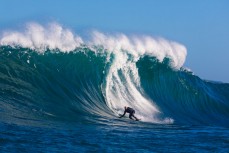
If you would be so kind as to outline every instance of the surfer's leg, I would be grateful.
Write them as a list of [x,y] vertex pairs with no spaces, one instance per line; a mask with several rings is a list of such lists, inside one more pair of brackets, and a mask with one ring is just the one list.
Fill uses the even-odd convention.
[[134,120],[140,120],[138,118],[133,115],[135,114],[131,115],[136,119]]
[[133,111],[132,116],[133,118],[134,116],[135,120],[140,120],[136,117],[135,117],[134,113],[135,115],[135,111]]
[[133,120],[132,118],[133,114],[134,113],[130,113],[129,116],[129,118]]

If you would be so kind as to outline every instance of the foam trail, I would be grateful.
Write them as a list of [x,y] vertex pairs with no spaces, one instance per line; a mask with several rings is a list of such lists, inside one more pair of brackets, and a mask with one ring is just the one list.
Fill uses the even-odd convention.
[[150,100],[144,97],[144,92],[140,85],[139,77],[137,68],[136,63],[140,57],[144,55],[148,55],[156,57],[162,62],[165,57],[169,57],[172,61],[171,66],[175,68],[180,68],[185,60],[186,55],[186,51],[185,47],[174,42],[169,42],[163,39],[156,40],[148,36],[142,37],[141,39],[137,37],[128,37],[124,34],[108,35],[95,31],[93,35],[91,44],[98,46],[102,46],[106,49],[115,55],[115,58],[108,73],[106,83],[106,88],[105,95],[108,106],[117,114],[122,114],[124,106],[130,106],[134,108],[139,113],[138,115],[145,121],[157,123],[172,123],[174,119],[168,118],[160,119],[156,117],[161,114],[160,110],[157,107],[152,100]]
[[[141,118],[144,121],[152,122],[157,123],[171,123],[174,121],[168,117],[162,120],[155,118],[161,113],[157,107],[154,102],[148,99],[143,96],[143,90],[140,85],[140,79],[138,73],[137,67],[136,66],[136,62],[140,56],[139,52],[130,52],[133,47],[130,43],[129,39],[124,35],[119,36],[121,37],[116,38],[112,37],[108,38],[104,35],[100,33],[95,33],[93,44],[105,46],[110,51],[115,54],[115,58],[111,66],[108,74],[106,80],[106,84],[105,95],[107,104],[117,115],[122,114],[125,106],[129,106],[134,108],[138,112],[137,116]],[[131,58],[127,55],[132,55]]]

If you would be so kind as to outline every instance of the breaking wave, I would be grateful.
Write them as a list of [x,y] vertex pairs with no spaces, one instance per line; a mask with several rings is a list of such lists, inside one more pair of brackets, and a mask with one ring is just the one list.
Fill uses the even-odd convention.
[[150,122],[160,124],[198,124],[229,125],[229,84],[205,81],[194,75],[189,71],[182,67],[185,61],[187,52],[185,47],[178,43],[166,40],[162,38],[154,38],[150,36],[128,36],[122,33],[110,34],[105,34],[97,31],[93,31],[88,39],[84,39],[56,23],[52,23],[45,26],[35,23],[31,23],[26,26],[25,31],[4,31],[0,38],[0,56],[1,60],[0,69],[0,100],[2,104],[0,108],[1,120],[6,121],[20,122],[22,120],[41,120],[48,119],[52,120],[85,121],[83,120],[110,119],[115,118],[123,112],[124,105],[132,107],[136,110],[136,115],[144,122]]

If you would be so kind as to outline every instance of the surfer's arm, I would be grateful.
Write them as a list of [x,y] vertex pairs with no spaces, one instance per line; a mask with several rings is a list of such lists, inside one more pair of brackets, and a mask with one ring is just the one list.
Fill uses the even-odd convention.
[[123,116],[122,114],[119,118],[122,118],[124,115],[125,117],[126,111],[125,109]]

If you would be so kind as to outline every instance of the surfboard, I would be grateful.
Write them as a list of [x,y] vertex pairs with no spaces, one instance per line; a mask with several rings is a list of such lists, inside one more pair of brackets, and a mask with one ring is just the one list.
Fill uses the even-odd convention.
[[[134,121],[141,121],[141,119],[137,119]],[[118,119],[119,118],[123,115],[119,114],[117,114],[119,115]]]

